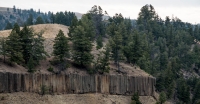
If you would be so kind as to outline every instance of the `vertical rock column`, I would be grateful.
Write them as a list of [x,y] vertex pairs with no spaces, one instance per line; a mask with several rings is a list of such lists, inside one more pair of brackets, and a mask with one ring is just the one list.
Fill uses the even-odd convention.
[[68,74],[64,75],[60,74],[21,74],[13,73],[5,72],[7,73],[0,72],[0,93],[13,92],[23,91],[24,92],[37,92],[35,93],[41,92],[42,85],[43,86],[47,87],[47,88],[50,93],[55,93],[59,94],[64,93],[70,93],[70,94],[74,93],[78,94],[79,93],[102,93],[106,94],[123,95],[132,95],[137,92],[138,92],[139,95],[146,96],[154,96],[155,87],[154,86],[156,83],[156,79],[152,77],[136,76],[114,75],[88,75]]

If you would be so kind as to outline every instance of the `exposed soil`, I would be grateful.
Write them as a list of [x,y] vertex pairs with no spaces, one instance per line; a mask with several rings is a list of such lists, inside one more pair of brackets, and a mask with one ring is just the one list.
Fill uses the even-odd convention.
[[[0,94],[0,104],[130,104],[131,102],[131,96],[114,95],[96,94],[72,94],[54,95],[44,95],[44,96],[34,93],[16,92],[18,93],[11,93],[13,94],[8,93],[4,94]],[[140,96],[140,100],[142,103],[143,104],[155,104],[156,102],[154,98],[150,96]]]

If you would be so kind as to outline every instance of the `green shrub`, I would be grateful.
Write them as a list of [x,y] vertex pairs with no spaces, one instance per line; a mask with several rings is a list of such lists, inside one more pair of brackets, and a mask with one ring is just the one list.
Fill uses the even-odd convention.
[[138,92],[134,94],[131,99],[132,100],[131,104],[143,104],[139,101],[139,97]]
[[95,69],[95,66],[92,67],[92,66],[88,67],[87,68],[87,72],[90,74],[94,74],[98,71]]
[[166,96],[165,92],[162,91],[160,94],[159,99],[160,103],[163,104],[167,99],[166,100]]
[[48,88],[46,85],[42,85],[41,88],[41,95],[43,95],[47,94],[49,89]]
[[51,66],[47,69],[49,72],[53,72],[54,70]]
[[65,67],[68,68],[72,67],[70,66],[72,65],[68,63],[67,62]]
[[30,69],[28,71],[29,73],[33,73],[37,71],[36,70]]

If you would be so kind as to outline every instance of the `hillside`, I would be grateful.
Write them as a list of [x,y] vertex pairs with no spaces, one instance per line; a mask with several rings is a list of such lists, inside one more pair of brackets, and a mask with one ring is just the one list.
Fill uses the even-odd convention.
[[[68,27],[63,25],[57,24],[41,24],[37,25],[29,26],[36,32],[44,31],[43,37],[45,38],[44,47],[45,45],[45,51],[51,56],[53,49],[53,41],[56,35],[60,29],[63,31],[66,36],[68,36]],[[135,66],[132,66],[126,63],[120,63],[120,66],[123,71],[128,75],[141,76],[151,76],[139,68]],[[27,71],[25,68],[18,65],[15,66],[15,68],[2,64],[1,65],[0,71],[9,72],[23,73],[27,73]],[[40,65],[36,68],[38,70],[37,73],[51,73],[46,70],[46,69],[50,67],[52,65],[48,62],[53,58],[50,57],[46,59],[48,60],[42,60]],[[68,68],[64,73],[72,73],[87,74],[86,71],[83,70],[72,66],[73,67]],[[110,74],[118,74],[118,72],[116,72],[116,67],[112,61],[111,60],[110,68],[111,66]],[[0,37],[6,37],[10,34],[11,30],[3,30],[5,31],[0,31]],[[94,45],[97,43],[92,43],[94,44],[92,53],[95,55],[95,54],[99,53],[99,50],[96,50],[96,46]],[[104,38],[104,45],[106,41],[107,42],[106,38],[105,40]],[[54,68],[55,70],[59,70],[55,67]],[[17,69],[19,70],[16,70]]]
[[[23,20],[26,20],[27,26],[31,26],[35,32],[43,31],[45,39],[44,43],[45,49],[50,56],[43,60],[44,53],[41,42],[44,42],[37,36],[33,37],[26,27],[20,33],[18,25],[16,28],[16,32],[19,36],[13,32],[6,42],[6,48],[3,48],[4,45],[2,40],[1,51],[3,57],[3,55],[9,58],[8,63],[9,61],[21,64],[25,67],[15,64],[11,67],[5,64],[1,61],[1,74],[0,87],[5,88],[1,90],[3,92],[22,91],[35,91],[40,93],[40,86],[48,84],[50,92],[58,92],[62,91],[75,94],[82,93],[99,92],[102,94],[112,94],[133,95],[137,90],[139,95],[143,95],[154,96],[155,100],[159,98],[154,95],[155,91],[160,93],[160,103],[164,103],[166,100],[182,104],[195,104],[199,103],[200,95],[200,81],[199,77],[200,73],[200,49],[199,45],[200,35],[200,27],[191,23],[183,22],[178,17],[168,16],[164,19],[162,19],[151,4],[145,4],[140,10],[137,20],[133,20],[123,17],[122,13],[117,13],[112,17],[107,20],[103,20],[103,9],[99,6],[94,5],[85,16],[83,14],[81,19],[74,18],[76,13],[70,12],[58,12],[55,14],[49,12],[45,21],[38,23],[41,18],[37,17],[43,13],[37,12],[32,9],[28,10],[23,10]],[[5,23],[5,19],[7,19],[7,24],[6,29],[11,29],[13,23],[9,24],[9,18],[13,18],[8,9],[6,10],[7,15],[0,16],[0,19]],[[60,28],[65,32],[59,31],[58,40],[55,42],[57,47],[53,54],[58,57],[52,57],[52,53],[55,36]],[[5,37],[9,35],[10,30],[0,32],[0,36]],[[64,44],[68,41],[66,38],[68,31],[68,26],[70,26],[70,37],[69,44]],[[16,87],[12,87],[17,83],[23,82]],[[31,74],[27,72],[28,68],[30,73],[35,71],[35,74]],[[38,25],[34,26],[33,24],[45,24],[43,25]],[[89,73],[95,75],[93,76],[89,75]],[[43,23],[54,23],[52,24],[46,24]],[[146,94],[150,89],[151,92]],[[37,22],[35,18],[39,18]],[[35,90],[34,84],[37,86]],[[19,45],[19,48],[14,47]],[[63,24],[64,26],[57,24]],[[66,58],[68,56],[71,58]],[[34,79],[39,77],[39,79]]]
[[[32,9],[25,10],[21,9],[19,9],[15,7],[15,10],[14,8],[4,7],[0,7],[0,30],[5,30],[7,25],[7,23],[11,23],[12,26],[14,23],[18,23],[21,27],[22,26],[27,22],[27,20],[30,16],[31,14],[33,17],[33,21],[32,19],[33,25],[37,20],[37,19],[39,16],[43,18],[44,23],[49,23],[51,22],[51,18],[52,14],[51,12],[45,13],[38,11],[36,11]],[[84,13],[74,12],[58,12],[54,14],[55,22],[56,23],[63,24],[69,26],[71,21],[72,20],[74,15],[80,20],[83,14]],[[60,21],[60,19],[63,19],[62,15],[64,15],[68,18],[70,19],[68,20],[61,20],[62,22],[58,22]],[[104,14],[103,19],[108,20],[109,16]],[[72,13],[71,15],[69,14]],[[64,22],[66,23],[63,23]]]
[[[131,96],[115,95],[94,94],[84,94],[78,95],[80,94],[75,94],[53,95],[55,96],[49,95],[41,96],[41,95],[29,93],[25,93],[19,92],[20,93],[4,94],[0,94],[1,99],[2,99],[3,96],[3,100],[1,100],[0,99],[0,103],[4,104],[9,103],[19,104],[20,103],[30,103],[45,104],[49,103],[52,104],[56,103],[58,104],[62,104],[65,102],[69,102],[66,104],[78,104],[82,103],[93,104],[99,104],[103,103],[110,104],[117,103],[121,104],[126,103],[130,103],[131,101]],[[51,56],[53,44],[53,41],[56,35],[60,29],[64,32],[65,36],[69,37],[68,36],[68,27],[63,25],[57,24],[39,24],[41,25],[37,25],[29,26],[36,32],[44,31],[43,36],[45,39],[44,45],[46,50],[50,56]],[[131,76],[151,76],[142,70],[138,67],[129,65],[130,64],[124,63],[120,63],[120,68],[124,71],[126,75]],[[1,67],[0,68],[0,72],[24,73],[28,73],[26,68],[16,64],[12,67],[9,66],[4,64],[5,63],[0,62]],[[36,73],[44,74],[51,74],[46,69],[50,67],[52,65],[48,62],[53,58],[50,57],[46,59],[48,60],[42,60],[40,65],[36,68]],[[71,67],[61,73],[67,73],[78,74],[83,75],[88,73],[80,68],[78,68],[71,66]],[[145,104],[153,104],[157,101],[152,97],[150,96],[142,96],[144,97],[140,97],[141,101]],[[116,72],[116,67],[111,60],[110,65],[111,69],[109,74],[116,75],[120,75],[120,73]],[[3,30],[5,31],[0,31],[0,37],[6,37],[10,34],[11,30]],[[100,51],[96,49],[95,43],[92,44],[94,44],[92,54],[96,54]],[[105,38],[103,44],[104,44],[108,41]],[[35,99],[38,99],[36,103]],[[56,67],[53,68],[56,70]],[[20,96],[17,95],[20,94]]]
[[[45,47],[46,53],[47,51],[49,55],[51,55],[53,48],[52,49],[53,45],[53,40],[58,33],[60,29],[63,31],[66,36],[67,36],[68,32],[68,27],[63,25],[55,24],[41,24],[37,25],[29,26],[34,29],[33,30],[37,33],[43,31],[44,33],[43,32],[43,36],[46,40],[45,41]],[[10,34],[11,30],[3,30],[5,31],[0,31],[0,37],[6,37]]]
[[[47,14],[45,11],[45,13],[39,10],[37,11],[31,8],[32,9],[20,9],[15,7],[11,8],[7,7],[0,7],[0,30],[4,30],[12,28],[12,25],[13,27],[14,23],[18,23],[19,26],[23,26],[25,24],[29,25],[38,24],[37,21],[37,20],[39,16],[42,20],[42,23],[39,24],[48,23],[52,23],[53,21],[51,18],[52,17],[54,18],[54,22],[54,23],[63,24],[67,26],[69,26],[71,22],[71,21],[74,17],[75,16],[80,19],[82,15],[81,13],[67,12],[68,11],[62,12],[58,12],[54,14],[52,14],[54,13],[49,11]],[[62,16],[64,15],[65,17]]]

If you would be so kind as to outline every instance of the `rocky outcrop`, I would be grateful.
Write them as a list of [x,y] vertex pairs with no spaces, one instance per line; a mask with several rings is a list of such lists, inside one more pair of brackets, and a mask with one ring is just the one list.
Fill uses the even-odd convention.
[[0,93],[9,92],[20,92],[18,91],[27,92],[34,92],[38,93],[42,91],[41,90],[42,86],[46,86],[48,88],[48,92],[57,94],[66,93],[72,94],[72,93],[76,94],[87,93],[100,93],[105,94],[124,95],[131,95],[137,92],[142,96],[153,96],[155,91],[155,78],[154,78],[150,76],[149,77],[145,76],[137,76],[115,75],[89,75],[67,74],[66,75],[60,74],[23,74],[13,73],[5,72],[7,73],[0,72]]

